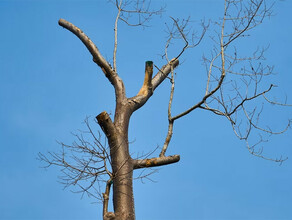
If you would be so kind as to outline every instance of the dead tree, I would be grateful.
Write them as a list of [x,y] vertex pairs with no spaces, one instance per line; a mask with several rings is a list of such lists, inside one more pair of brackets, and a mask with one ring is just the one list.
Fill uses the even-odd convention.
[[[179,20],[171,17],[172,24],[167,27],[168,36],[163,57],[166,61],[165,65],[159,69],[152,61],[146,61],[144,83],[135,97],[126,97],[124,84],[117,71],[116,56],[118,45],[117,33],[119,20],[131,26],[142,26],[153,16],[162,12],[163,8],[157,11],[150,11],[149,6],[145,1],[121,1],[117,0],[113,2],[118,11],[114,26],[114,48],[112,65],[105,59],[97,47],[82,30],[64,19],[59,19],[59,25],[68,30],[78,37],[88,49],[92,56],[94,61],[114,88],[116,105],[113,119],[105,111],[96,116],[97,122],[107,138],[107,143],[101,143],[100,133],[97,137],[86,119],[87,133],[75,134],[77,141],[71,145],[61,144],[63,151],[59,153],[39,154],[40,159],[46,162],[48,166],[52,165],[61,166],[64,174],[62,178],[66,186],[77,185],[81,187],[81,191],[94,196],[103,201],[103,219],[129,220],[135,219],[133,189],[133,173],[134,169],[148,168],[175,163],[181,159],[179,155],[167,156],[167,150],[173,134],[174,122],[197,109],[202,109],[224,117],[229,121],[237,137],[245,142],[248,150],[253,155],[269,160],[281,163],[287,158],[276,159],[265,157],[262,150],[257,148],[258,143],[265,141],[262,134],[266,133],[270,135],[284,133],[290,126],[290,119],[284,131],[276,132],[270,129],[260,126],[259,118],[263,109],[255,105],[251,107],[247,103],[260,98],[271,104],[280,105],[287,105],[269,100],[267,95],[276,85],[268,85],[262,91],[260,85],[265,76],[272,74],[273,67],[263,64],[265,49],[258,49],[250,56],[241,57],[236,48],[236,41],[240,38],[248,37],[248,32],[262,23],[266,17],[271,16],[271,9],[264,0],[225,0],[223,17],[212,23],[202,22],[202,32],[198,36],[192,33],[189,28],[189,19]],[[168,111],[168,128],[166,137],[158,157],[134,159],[129,151],[128,128],[131,115],[145,104],[160,84],[167,79],[171,84]],[[206,68],[206,88],[199,101],[177,115],[172,115],[172,105],[175,88],[175,70],[179,63],[179,59],[185,51],[196,47],[203,39],[210,24],[215,31],[211,36],[214,44],[210,57],[203,57]],[[169,58],[168,51],[171,43],[176,40],[184,41],[184,45],[175,57]],[[259,133],[259,140],[254,145],[248,142],[250,136],[255,130]],[[112,187],[113,193],[113,212],[108,212],[109,195]],[[100,189],[103,182],[106,189],[101,194]],[[138,19],[136,23],[132,23],[132,19],[135,15]],[[153,77],[153,66],[157,67],[157,72]],[[90,189],[96,189],[97,194],[90,192]],[[89,140],[84,136],[88,135],[93,139]],[[127,9],[133,5],[134,9]],[[85,181],[87,186],[82,185]]]

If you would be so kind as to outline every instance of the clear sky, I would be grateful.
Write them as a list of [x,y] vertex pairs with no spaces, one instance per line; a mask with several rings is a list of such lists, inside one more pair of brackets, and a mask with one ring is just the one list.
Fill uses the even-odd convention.
[[[113,26],[116,13],[114,6],[106,1],[48,0],[0,0],[0,141],[0,220],[25,219],[32,220],[101,219],[101,205],[93,199],[69,192],[75,188],[63,190],[63,186],[57,182],[57,176],[61,174],[57,168],[41,169],[41,163],[36,159],[38,152],[57,151],[59,147],[55,140],[71,143],[74,139],[70,133],[84,128],[82,123],[86,116],[95,116],[104,110],[114,114],[114,97],[112,88],[96,65],[92,61],[92,57],[84,46],[75,36],[59,26],[57,22],[59,18],[64,18],[81,28],[96,44],[107,60],[112,61],[113,41]],[[167,154],[180,154],[182,159],[179,163],[161,168],[150,178],[156,182],[138,180],[134,182],[134,188],[136,216],[137,220],[179,220],[183,219],[210,220],[273,220],[292,220],[292,160],[291,131],[275,138],[265,144],[265,155],[275,157],[286,156],[291,158],[281,165],[249,155],[244,143],[236,138],[227,120],[206,112],[198,110],[176,123],[173,140]],[[159,55],[163,53],[166,38],[164,22],[171,22],[169,16],[176,18],[185,18],[190,15],[195,26],[201,18],[216,19],[222,15],[223,7],[223,0],[196,0],[164,1],[154,1],[154,8],[166,3],[167,7],[163,17],[155,18],[147,29],[126,27],[123,23],[119,27],[118,70],[125,83],[128,96],[134,95],[141,86],[144,75],[144,61],[153,60],[159,67],[165,63]],[[288,97],[288,102],[292,103],[292,69],[291,65],[292,1],[277,1],[274,8],[274,17],[265,21],[248,41],[242,41],[242,48],[271,45],[265,57],[275,68],[276,75],[269,79],[279,86],[270,97]],[[145,106],[132,116],[129,136],[132,143],[130,147],[133,154],[148,152],[162,145],[167,131],[167,107],[169,90],[169,83],[164,82]],[[177,91],[174,111],[179,112],[199,99],[202,94],[197,88],[204,88],[205,84],[204,78],[205,74],[201,59],[203,52],[207,55],[211,47],[204,42],[201,46],[181,58],[185,61],[178,71]],[[292,115],[292,108],[268,108],[267,123],[280,129]]]

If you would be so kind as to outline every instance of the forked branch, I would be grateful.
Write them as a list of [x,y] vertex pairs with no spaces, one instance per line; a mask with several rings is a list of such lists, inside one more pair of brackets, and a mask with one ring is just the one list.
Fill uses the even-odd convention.
[[144,105],[147,101],[152,95],[154,91],[168,76],[171,71],[172,68],[176,68],[179,64],[179,60],[175,58],[174,58],[159,70],[157,74],[152,78],[153,69],[153,65],[152,61],[147,61],[146,64],[146,68],[144,82],[142,87],[137,95],[133,97],[128,99],[132,106],[133,111],[135,111]]

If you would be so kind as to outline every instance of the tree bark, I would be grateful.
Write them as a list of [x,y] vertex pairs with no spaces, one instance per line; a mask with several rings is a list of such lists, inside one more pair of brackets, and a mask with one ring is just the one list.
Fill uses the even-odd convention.
[[116,111],[114,124],[111,119],[107,113],[103,112],[97,116],[98,122],[108,139],[110,150],[111,163],[113,175],[113,202],[115,218],[117,220],[135,220],[133,189],[132,181],[133,183],[133,161],[129,153],[128,138],[128,128],[131,112],[128,105],[117,105],[118,111]]

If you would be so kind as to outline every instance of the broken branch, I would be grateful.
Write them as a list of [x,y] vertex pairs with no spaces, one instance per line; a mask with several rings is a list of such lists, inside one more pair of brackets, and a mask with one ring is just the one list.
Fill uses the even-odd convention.
[[180,159],[180,155],[173,155],[171,156],[163,157],[159,157],[148,159],[135,160],[133,161],[134,169],[146,168],[160,166],[175,163],[179,161]]

